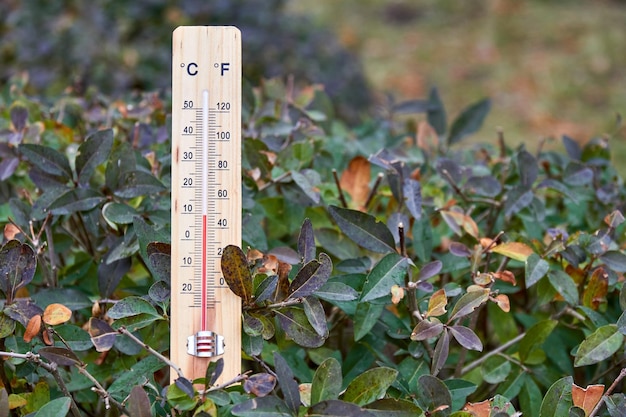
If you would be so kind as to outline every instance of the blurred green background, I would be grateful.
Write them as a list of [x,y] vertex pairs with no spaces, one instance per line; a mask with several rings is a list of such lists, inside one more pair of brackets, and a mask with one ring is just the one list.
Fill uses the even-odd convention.
[[437,86],[451,116],[486,95],[493,99],[492,111],[477,140],[493,140],[497,126],[503,128],[509,143],[526,143],[530,150],[542,139],[568,135],[582,142],[594,136],[609,135],[618,155],[626,155],[625,134],[616,121],[626,108],[626,2],[615,0],[212,0],[88,0],[1,0],[0,5],[0,85],[26,71],[29,75],[29,93],[52,100],[60,94],[81,94],[92,86],[109,95],[122,95],[137,91],[160,91],[166,94],[170,81],[170,54],[171,32],[177,25],[239,25],[244,35],[244,75],[254,83],[264,78],[292,76],[297,83],[323,83],[343,118],[354,123],[371,116],[395,101],[425,97],[432,86]]

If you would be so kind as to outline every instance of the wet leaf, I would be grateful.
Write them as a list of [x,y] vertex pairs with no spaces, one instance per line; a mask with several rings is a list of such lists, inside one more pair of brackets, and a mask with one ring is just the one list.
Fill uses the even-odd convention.
[[93,174],[98,166],[106,162],[111,152],[113,145],[114,137],[112,128],[95,132],[87,137],[83,143],[79,146],[75,162],[79,186],[87,186]]
[[392,285],[403,285],[408,264],[407,259],[394,252],[388,254],[376,264],[372,270],[368,275],[362,289],[361,302],[370,301],[385,296],[389,296]]
[[316,248],[314,234],[312,224],[309,219],[305,219],[301,227],[299,236],[298,241],[298,252],[301,258],[303,263],[306,264],[311,261],[315,259],[316,255]]
[[226,282],[233,293],[242,298],[243,304],[249,304],[252,299],[252,277],[248,265],[246,256],[242,250],[236,246],[229,245],[224,248],[221,260],[221,268]]
[[429,300],[428,309],[426,313],[426,318],[431,316],[436,317],[443,315],[447,312],[446,308],[448,300],[444,289],[440,289],[431,295]]
[[149,398],[146,392],[142,386],[137,385],[132,388],[130,394],[128,401],[128,409],[130,416],[135,417],[151,417],[152,413],[151,410],[151,406]]
[[489,296],[489,289],[480,289],[480,290],[469,292],[465,294],[458,300],[450,314],[449,323],[456,319],[466,316],[470,314],[477,308],[487,301]]
[[341,208],[334,206],[329,206],[328,211],[343,233],[356,243],[364,248],[375,252],[382,253],[395,252],[395,244],[393,236],[385,224],[376,220],[373,216],[359,211]]
[[243,387],[245,392],[253,394],[258,397],[264,397],[271,393],[274,389],[276,384],[276,379],[273,375],[266,373],[261,373],[252,375],[245,380]]
[[297,413],[301,402],[300,397],[299,386],[289,365],[285,360],[278,352],[274,352],[274,362],[278,383],[282,391],[284,400],[288,407],[295,413]]
[[406,206],[413,217],[413,218],[417,220],[421,219],[422,213],[422,203],[421,186],[420,182],[410,178],[405,178],[403,181],[403,193],[405,201]]
[[584,410],[586,416],[591,414],[591,412],[601,400],[604,393],[604,385],[590,385],[585,388],[580,387],[573,383],[572,390],[572,400],[574,405]]
[[296,343],[301,346],[306,347],[313,348],[321,346],[324,343],[325,339],[318,334],[310,324],[306,315],[302,309],[293,307],[289,307],[281,310],[277,310],[276,314],[283,329],[287,335]]
[[341,174],[340,183],[342,190],[349,194],[354,205],[361,208],[365,203],[369,194],[369,184],[371,176],[371,166],[369,161],[363,156],[356,156],[350,161],[346,170]]
[[379,367],[370,369],[359,375],[353,380],[349,384],[343,396],[343,400],[349,402],[359,405],[365,405],[383,397],[386,394],[387,390],[395,380],[398,374],[397,370],[385,367]]
[[160,280],[151,285],[148,291],[148,295],[154,302],[158,303],[162,303],[167,301],[170,297],[171,292],[170,290],[170,286],[167,282]]
[[423,320],[418,323],[413,330],[410,336],[411,340],[418,341],[427,340],[431,338],[439,336],[442,332],[444,327],[442,323],[436,318],[434,318],[427,320]]
[[572,392],[573,380],[571,376],[568,376],[556,381],[548,390],[542,402],[540,410],[540,417],[561,417],[569,415],[569,410],[572,406]]
[[50,362],[56,363],[62,366],[81,365],[81,362],[75,354],[70,350],[66,348],[56,347],[46,347],[39,349],[37,353]]
[[460,345],[467,349],[479,351],[483,351],[483,346],[481,341],[475,333],[470,328],[463,326],[457,325],[448,327],[448,329],[453,337],[455,338]]
[[487,97],[465,108],[460,115],[456,118],[452,124],[447,141],[447,145],[452,145],[460,141],[467,136],[477,132],[481,127],[491,107],[491,102]]
[[330,276],[332,269],[332,262],[329,256],[324,253],[321,253],[318,261],[313,260],[304,265],[300,271],[299,270],[289,287],[289,297],[291,298],[306,297],[311,295],[318,289],[324,285]]
[[526,263],[525,270],[525,276],[526,288],[529,288],[536,283],[547,274],[550,268],[549,263],[543,259],[539,257],[540,256],[532,252],[527,258],[525,262]]
[[338,399],[342,386],[342,377],[341,366],[335,358],[330,357],[322,362],[317,369],[313,377],[311,391],[311,404],[315,404],[322,401]]
[[598,328],[581,343],[576,353],[573,366],[578,367],[594,364],[605,360],[610,357],[621,348],[624,340],[624,335],[619,332],[617,326],[613,324],[609,324]]
[[521,262],[525,262],[528,258],[528,257],[534,253],[532,249],[524,243],[516,242],[506,242],[492,247],[491,251],[508,257]]

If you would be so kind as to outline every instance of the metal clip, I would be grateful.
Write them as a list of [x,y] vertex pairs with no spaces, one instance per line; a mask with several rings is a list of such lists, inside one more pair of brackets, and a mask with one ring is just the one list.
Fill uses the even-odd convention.
[[200,331],[193,335],[188,337],[187,342],[187,353],[194,356],[201,357],[212,357],[224,354],[224,337],[212,331]]

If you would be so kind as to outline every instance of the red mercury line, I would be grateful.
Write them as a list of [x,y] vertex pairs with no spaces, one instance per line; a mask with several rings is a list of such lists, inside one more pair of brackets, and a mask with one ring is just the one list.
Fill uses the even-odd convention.
[[206,331],[208,326],[207,321],[207,305],[208,301],[207,286],[207,226],[208,204],[208,192],[207,187],[208,175],[209,145],[208,147],[209,138],[208,136],[209,96],[208,90],[203,90],[202,103],[202,175],[201,183],[202,191],[202,247],[201,254],[202,258],[201,265],[201,331]]

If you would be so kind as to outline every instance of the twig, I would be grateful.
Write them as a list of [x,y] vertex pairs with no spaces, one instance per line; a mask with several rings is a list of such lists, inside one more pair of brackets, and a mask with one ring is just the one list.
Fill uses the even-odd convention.
[[525,336],[527,332],[524,332],[504,344],[489,352],[483,356],[472,362],[464,367],[461,372],[461,376],[467,373],[473,369],[479,366],[489,358],[502,352],[522,340]]
[[288,171],[284,173],[273,179],[269,182],[259,186],[258,191],[262,191],[279,182],[291,175],[291,171]]
[[376,194],[377,190],[381,183],[384,176],[382,172],[377,175],[377,176],[376,180],[370,192],[364,205],[366,209],[370,204]]
[[245,311],[252,311],[266,309],[278,309],[290,306],[301,304],[303,303],[304,299],[303,297],[297,297],[299,298],[288,299],[284,301],[272,304],[265,305],[259,306],[244,306],[243,309]]
[[86,367],[76,365],[78,372],[90,380],[94,385],[94,387],[92,387],[92,391],[98,394],[102,399],[104,401],[105,407],[107,410],[111,408],[111,403],[115,405],[119,410],[125,414],[129,413],[128,412],[123,404],[120,403],[110,396],[110,395],[97,379],[86,370]]
[[[606,391],[603,396],[603,398],[611,394],[624,377],[626,377],[626,368],[622,368],[619,375]],[[601,408],[603,404],[603,401],[599,401],[591,412],[588,417],[593,417],[598,413]]]
[[343,208],[347,208],[348,207],[338,176],[336,169],[333,169],[332,171],[335,183],[338,191],[339,197],[341,203]]
[[239,382],[247,379],[249,374],[252,373],[252,369],[238,375],[232,379],[219,385],[214,386],[208,389],[203,391],[199,391],[200,394],[204,394],[210,392],[223,389],[235,384]]
[[142,341],[134,335],[123,326],[118,329],[118,332],[129,337],[132,341],[141,346],[145,349],[151,354],[175,370],[180,378],[184,378],[184,375],[180,367],[174,363],[168,358],[164,356]]
[[51,363],[42,362],[40,355],[29,352],[23,354],[12,352],[8,352],[0,351],[0,356],[9,357],[26,360],[41,367],[50,373],[54,378],[63,395],[71,399],[70,409],[74,417],[81,417],[81,413],[72,396],[69,392],[57,369],[57,364],[53,362]]

